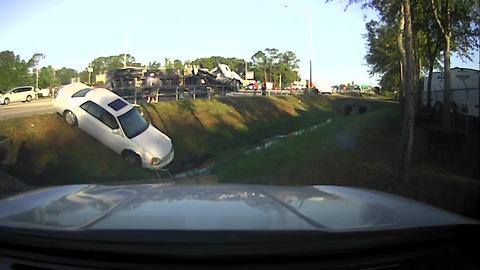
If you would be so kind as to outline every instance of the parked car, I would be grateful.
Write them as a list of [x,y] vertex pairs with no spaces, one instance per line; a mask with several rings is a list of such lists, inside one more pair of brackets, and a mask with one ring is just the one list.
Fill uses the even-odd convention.
[[252,83],[248,84],[245,88],[247,90],[259,90],[259,86],[258,83]]
[[100,88],[93,88],[81,83],[74,83],[65,86],[59,90],[57,95],[53,101],[53,104],[59,114],[63,116],[67,124],[78,127],[82,130],[110,148],[131,163],[150,169],[161,169],[172,161],[174,157],[174,152],[171,139],[160,131],[148,123],[142,116],[140,111],[131,104],[108,89]]
[[43,88],[45,89],[37,89],[36,92],[39,98],[40,97],[48,97],[52,95],[52,91],[48,88]]
[[17,87],[9,90],[4,93],[0,93],[0,104],[8,105],[9,103],[14,102],[29,102],[35,98],[37,96],[35,90],[34,92],[34,87],[30,86],[24,86],[20,87]]

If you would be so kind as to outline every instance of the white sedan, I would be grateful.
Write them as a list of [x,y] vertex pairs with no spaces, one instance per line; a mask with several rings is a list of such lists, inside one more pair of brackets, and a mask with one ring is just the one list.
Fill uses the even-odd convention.
[[155,169],[161,169],[172,161],[174,157],[174,152],[171,140],[170,138],[148,123],[134,106],[124,99],[109,90],[101,88],[93,88],[81,83],[74,83],[62,87],[53,101],[53,104],[57,112],[63,116],[65,120],[69,125],[76,126],[101,142],[130,162],[146,168]]

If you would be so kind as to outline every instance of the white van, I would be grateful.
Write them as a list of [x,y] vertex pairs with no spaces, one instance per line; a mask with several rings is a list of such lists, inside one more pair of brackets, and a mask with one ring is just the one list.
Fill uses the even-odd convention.
[[[479,85],[480,79],[479,77],[480,71],[472,69],[455,67],[451,69],[450,75],[451,79],[452,99],[453,108],[456,113],[475,117],[479,117]],[[444,86],[444,81],[443,72],[435,72],[432,74],[431,95],[431,105],[435,111],[441,111],[443,106]],[[427,104],[427,88],[428,78],[425,78],[424,83],[424,87],[422,93],[422,103],[425,107]]]
[[24,86],[20,87],[17,87],[7,91],[4,94],[0,93],[0,104],[8,105],[9,103],[14,102],[25,102],[23,101],[29,102],[33,99],[36,98],[36,92],[34,91],[34,87],[30,86]]

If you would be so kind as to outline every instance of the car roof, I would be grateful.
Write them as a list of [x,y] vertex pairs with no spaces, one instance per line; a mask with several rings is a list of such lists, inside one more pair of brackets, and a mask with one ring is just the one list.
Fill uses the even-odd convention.
[[70,96],[79,91],[80,90],[87,88],[91,88],[87,85],[82,83],[71,83],[60,88],[59,93],[61,93],[61,95]]
[[[127,101],[111,91],[107,89],[103,88],[94,88],[85,95],[85,98],[99,105],[105,109],[110,113],[116,117],[121,115],[133,108],[133,106]],[[118,111],[109,106],[110,103],[119,99],[123,101],[128,105],[118,110]]]
[[23,86],[18,86],[11,89],[22,88],[27,88],[25,87],[33,88],[33,86],[30,86],[27,85]]

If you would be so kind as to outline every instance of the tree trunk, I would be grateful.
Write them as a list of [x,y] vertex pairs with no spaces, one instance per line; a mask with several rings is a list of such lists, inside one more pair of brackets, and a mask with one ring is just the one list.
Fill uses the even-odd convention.
[[406,60],[404,44],[404,31],[405,23],[403,7],[402,8],[401,14],[402,13],[399,24],[399,29],[397,39],[397,43],[401,57],[400,66],[400,89],[398,98],[401,106],[402,108],[404,104],[404,95],[406,94],[405,83],[405,74]]
[[427,38],[427,46],[428,44],[427,53],[427,58],[429,62],[428,65],[428,76],[427,80],[426,99],[426,106],[429,122],[431,119],[431,90],[433,71],[438,48],[438,46],[437,45],[433,45],[433,51],[432,49],[432,45],[430,39]]
[[399,90],[397,98],[402,106],[403,102],[401,98],[403,96],[404,90],[404,65],[402,61],[402,60],[399,61],[400,77],[400,86]]
[[451,34],[448,32],[445,36],[444,45],[444,92],[442,118],[442,123],[445,128],[451,128],[452,126],[451,115],[452,111],[451,100],[452,95],[450,77],[450,52],[451,48],[450,41]]
[[416,64],[413,40],[412,22],[412,18],[410,0],[405,0],[403,3],[403,8],[405,24],[405,56],[406,60],[405,73],[405,105],[406,107],[404,111],[404,135],[402,136],[401,147],[401,163],[399,173],[400,180],[406,182],[408,180],[414,137],[415,97],[416,88],[415,87],[415,80]]
[[429,63],[428,72],[427,84],[426,95],[426,102],[427,112],[430,119],[431,107],[431,88],[433,72],[433,63],[431,62]]
[[[403,5],[402,4],[399,25],[399,30],[397,38],[397,43],[399,50],[401,60],[400,61],[400,89],[398,98],[402,114],[404,114],[406,106],[405,101],[405,95],[407,95],[408,90],[405,86],[406,64],[406,55],[404,43],[405,21],[405,14]],[[402,127],[401,140],[399,141],[403,142],[406,135],[406,117],[403,117]]]
[[[413,48],[414,56],[417,61],[415,61],[414,83],[414,95],[415,105],[414,110],[415,108],[415,113],[417,113],[421,106],[421,93],[419,85],[420,71],[422,66],[421,59],[418,54],[418,45],[415,41],[413,44],[414,46]],[[416,37],[418,32],[414,32],[413,36],[411,37]],[[413,22],[413,17],[412,20]]]

